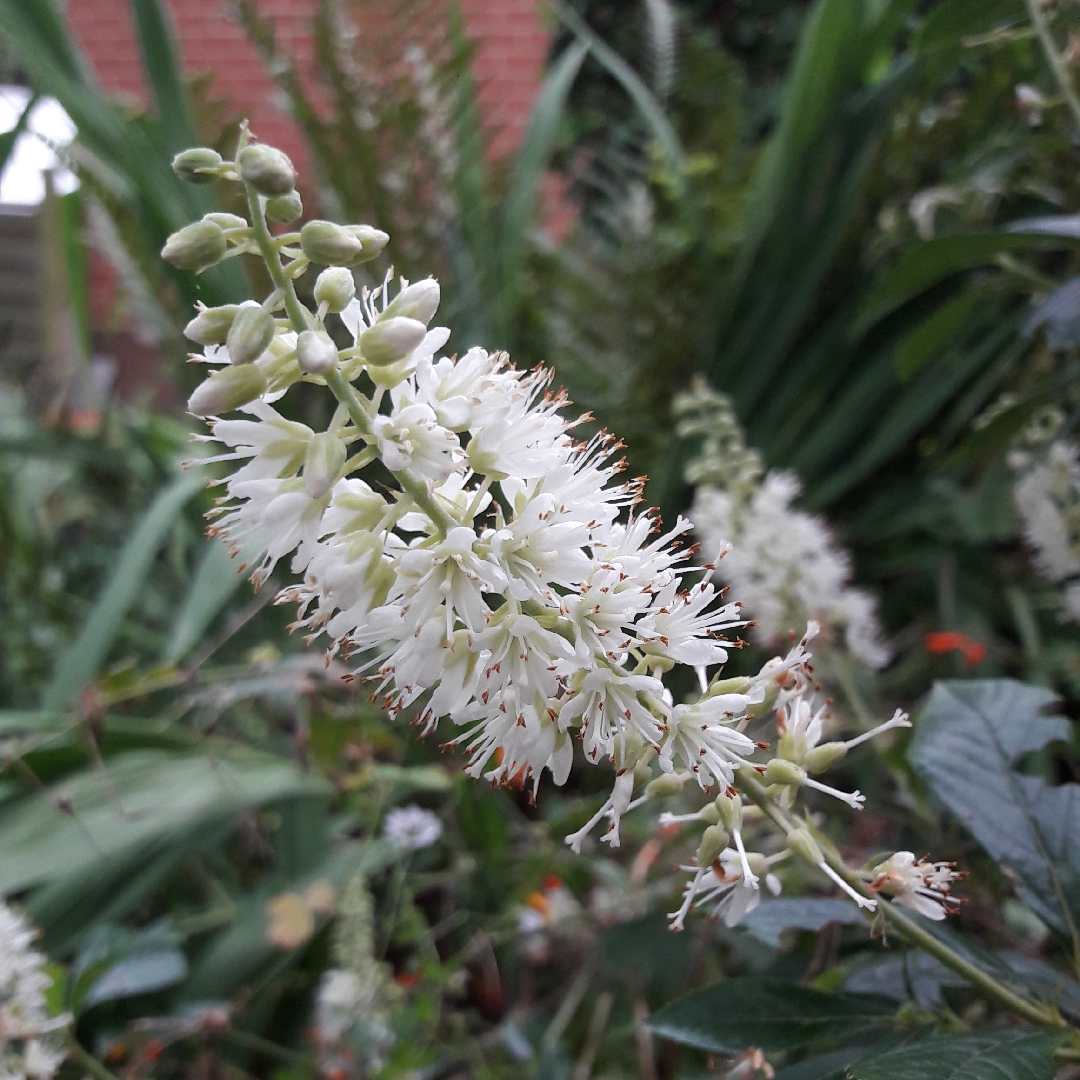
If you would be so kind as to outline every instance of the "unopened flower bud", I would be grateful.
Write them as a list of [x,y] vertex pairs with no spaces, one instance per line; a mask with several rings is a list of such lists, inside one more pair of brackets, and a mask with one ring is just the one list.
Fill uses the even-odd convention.
[[181,269],[199,272],[213,266],[227,254],[227,242],[224,231],[216,223],[204,219],[189,225],[170,236],[161,252],[162,259]]
[[188,402],[188,412],[203,417],[223,414],[248,403],[261,396],[268,389],[265,374],[255,365],[249,364],[238,367],[225,367],[215,372],[194,390]]
[[298,219],[303,214],[303,204],[300,196],[295,190],[286,194],[273,197],[267,200],[264,210],[267,219],[273,222],[281,224],[288,224]]
[[260,194],[269,197],[288,195],[295,187],[295,171],[290,160],[282,151],[264,144],[254,144],[243,148],[237,158],[237,163],[242,179],[253,186]]
[[352,274],[347,268],[339,266],[330,266],[319,274],[314,289],[314,297],[317,304],[325,303],[329,312],[340,313],[354,298],[356,291],[356,285]]
[[345,463],[347,454],[345,445],[340,438],[329,432],[314,434],[308,442],[304,463],[303,477],[306,493],[313,499],[317,499],[326,494],[337,480]]
[[231,230],[249,227],[249,222],[243,217],[235,214],[224,212],[212,212],[205,215],[203,220],[212,222],[218,225],[224,230]]
[[698,865],[703,867],[711,864],[724,850],[728,844],[729,836],[724,827],[718,824],[707,826],[702,835],[697,854]]
[[807,771],[811,773],[819,773],[825,771],[847,754],[847,745],[843,742],[830,742],[818,746],[807,752],[805,764]]
[[271,313],[256,303],[243,305],[237,313],[227,336],[226,342],[232,364],[237,365],[249,364],[259,358],[268,347],[273,339],[276,327],[274,319]]
[[304,331],[298,336],[297,357],[300,368],[309,374],[324,375],[333,369],[338,359],[338,350],[332,339],[323,331]]
[[173,158],[172,165],[173,171],[182,179],[193,184],[205,184],[210,182],[214,179],[213,172],[205,172],[200,170],[213,170],[220,166],[223,162],[221,155],[213,149],[204,147],[188,149],[179,153]]
[[746,713],[749,717],[756,718],[766,716],[774,707],[779,695],[780,685],[774,680],[769,680],[765,689],[765,697],[761,703],[753,704],[747,708]]
[[705,697],[709,698],[727,694],[745,694],[751,687],[751,681],[745,677],[736,677],[722,680],[718,680],[708,687]]
[[369,533],[382,521],[387,509],[387,504],[383,497],[368,489],[359,491],[348,491],[335,496],[334,505],[350,514],[347,529],[350,533],[354,531]]
[[438,282],[433,277],[409,285],[401,291],[387,307],[381,316],[380,321],[399,316],[417,320],[428,325],[438,308],[441,294]]
[[373,366],[380,367],[405,359],[420,345],[427,333],[425,324],[417,320],[404,317],[396,317],[377,322],[360,336],[358,343],[366,363]]
[[818,866],[823,860],[820,848],[811,833],[805,828],[797,828],[787,835],[787,843],[789,848],[801,857]]
[[722,794],[715,798],[714,805],[720,819],[730,832],[741,831],[743,819],[743,811],[741,798],[738,794],[732,797]]
[[763,779],[767,785],[777,785],[797,787],[802,785],[806,779],[806,772],[796,764],[782,758],[773,758],[767,764]]
[[230,304],[218,307],[205,309],[189,322],[184,330],[184,334],[188,339],[205,346],[224,344],[237,313],[240,309],[239,305]]
[[754,875],[760,878],[765,877],[769,871],[769,864],[766,856],[761,853],[752,851],[746,853],[747,861],[751,871]]
[[359,261],[363,253],[362,241],[348,232],[341,226],[329,221],[316,220],[307,222],[301,230],[300,244],[305,255],[313,262],[335,266],[345,266]]
[[707,803],[698,811],[698,817],[708,825],[714,825],[720,822],[721,816],[716,806],[712,803]]
[[347,232],[361,243],[362,252],[359,262],[367,262],[377,257],[387,245],[390,239],[387,233],[372,226],[360,224],[345,226]]
[[651,800],[670,797],[679,794],[682,789],[682,781],[675,774],[667,773],[659,776],[649,782],[645,792],[647,798]]

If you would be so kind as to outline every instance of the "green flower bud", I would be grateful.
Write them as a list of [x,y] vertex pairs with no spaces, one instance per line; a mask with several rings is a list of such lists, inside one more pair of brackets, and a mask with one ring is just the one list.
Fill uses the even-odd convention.
[[741,831],[743,819],[742,801],[740,796],[729,797],[722,793],[715,798],[714,805],[720,819],[730,832]]
[[830,742],[818,746],[809,751],[806,756],[805,766],[808,772],[817,774],[825,771],[847,754],[847,745],[843,742]]
[[249,222],[243,217],[235,214],[224,212],[212,212],[204,215],[203,221],[211,221],[218,225],[224,230],[232,230],[249,227]]
[[310,374],[325,375],[334,368],[338,359],[337,347],[329,335],[321,331],[302,331],[298,337],[297,352],[298,363],[302,370]]
[[802,785],[806,779],[806,772],[793,762],[780,758],[774,758],[767,763],[763,779],[765,785],[776,785],[796,787]]
[[427,333],[425,324],[417,320],[404,317],[396,317],[380,321],[360,335],[358,342],[364,359],[367,364],[378,367],[389,365],[406,358],[420,345]]
[[189,225],[170,236],[161,251],[161,257],[179,269],[201,272],[219,262],[227,252],[227,243],[224,231],[215,222],[204,220]]
[[308,442],[304,463],[303,479],[307,493],[312,499],[319,499],[328,492],[337,480],[345,463],[347,454],[345,445],[341,439],[329,432],[314,434]]
[[715,861],[728,845],[729,836],[726,830],[719,824],[707,826],[702,835],[697,854],[698,865],[704,867]]
[[267,389],[266,377],[256,365],[249,364],[238,367],[226,367],[215,372],[194,390],[188,402],[188,412],[201,417],[220,415],[246,404],[261,396]]
[[210,183],[214,178],[213,172],[204,172],[199,170],[213,170],[222,165],[223,159],[218,152],[210,148],[201,147],[189,149],[179,153],[173,158],[172,165],[173,171],[182,179],[193,184],[203,184]]
[[647,798],[651,800],[670,797],[679,794],[682,789],[682,782],[676,775],[669,773],[663,773],[648,783],[645,793]]
[[201,345],[220,345],[226,342],[228,333],[239,310],[239,305],[231,304],[213,308],[209,308],[200,312],[185,327],[184,334],[187,338]]
[[231,363],[235,365],[242,365],[251,363],[260,357],[270,344],[274,337],[276,327],[274,318],[269,311],[254,302],[241,306],[228,333],[226,343],[229,351]]
[[716,806],[712,803],[708,803],[703,806],[699,812],[699,817],[708,825],[714,825],[720,822],[721,816]]
[[718,680],[710,686],[704,696],[709,698],[726,694],[744,694],[751,688],[751,681],[745,677],[735,677],[723,680]]
[[747,715],[753,718],[757,718],[765,716],[774,708],[780,689],[779,684],[774,680],[770,680],[766,685],[765,695],[764,700],[760,703],[752,705],[747,709]]
[[769,865],[765,856],[758,852],[747,852],[747,864],[749,865],[751,872],[760,878],[764,878],[769,872]]
[[348,232],[341,226],[329,221],[316,220],[307,222],[301,230],[300,242],[305,255],[313,262],[334,266],[345,266],[360,261],[363,251],[362,241]]
[[335,506],[351,514],[345,527],[338,531],[345,533],[356,531],[367,533],[376,528],[382,520],[387,508],[387,502],[378,494],[369,488],[359,491],[348,491],[336,496],[334,502]]
[[253,186],[260,194],[268,197],[283,196],[289,194],[295,186],[295,170],[290,160],[282,151],[264,144],[254,144],[245,147],[237,156],[237,164],[242,179]]
[[801,857],[816,865],[820,864],[824,860],[821,851],[816,841],[807,828],[802,827],[794,830],[787,835],[787,844],[789,848]]
[[295,190],[288,193],[268,199],[264,208],[265,214],[268,220],[281,224],[288,224],[298,219],[303,214],[303,204],[300,196]]
[[314,297],[317,304],[326,304],[328,312],[339,313],[355,298],[356,286],[352,273],[343,266],[331,266],[320,273],[315,284]]
[[383,231],[368,225],[345,225],[346,231],[361,243],[362,253],[359,262],[367,262],[377,257],[383,250],[389,242],[389,235]]
[[405,317],[429,324],[439,305],[441,293],[439,284],[435,279],[429,278],[410,285],[399,293],[382,314],[380,321],[395,317]]

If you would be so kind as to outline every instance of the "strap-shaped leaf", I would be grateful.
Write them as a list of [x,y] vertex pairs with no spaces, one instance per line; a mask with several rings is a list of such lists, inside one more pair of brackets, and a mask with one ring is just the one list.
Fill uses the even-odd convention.
[[844,1042],[889,1025],[896,1003],[871,995],[831,994],[776,980],[737,977],[690,993],[652,1014],[648,1025],[656,1035],[712,1052],[737,1053],[752,1045],[769,1052],[794,1049],[827,1040]]
[[1080,917],[1080,785],[1070,783],[1051,789],[1039,778],[1021,775],[1012,768],[1018,758],[1055,740],[1069,740],[1071,732],[1067,719],[1043,714],[1056,698],[1049,690],[1008,680],[938,682],[923,712],[908,755],[915,769],[932,790],[1008,873],[1014,874],[1021,897],[1048,923],[1063,934],[1074,936]]
[[184,505],[206,482],[202,476],[188,473],[179,477],[156,497],[118,557],[114,571],[95,603],[76,640],[61,658],[43,700],[43,707],[48,711],[66,705],[81,688],[94,679],[106,657],[123,619],[141,590],[143,582],[176,517]]

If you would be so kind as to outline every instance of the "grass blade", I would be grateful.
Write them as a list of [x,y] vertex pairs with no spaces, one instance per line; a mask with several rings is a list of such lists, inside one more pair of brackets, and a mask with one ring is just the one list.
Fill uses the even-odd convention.
[[138,595],[144,580],[174,520],[188,500],[205,485],[205,477],[187,472],[158,494],[118,557],[115,568],[84,624],[77,639],[61,657],[42,703],[44,710],[57,709],[69,703],[82,687],[94,679],[106,657],[123,619]]

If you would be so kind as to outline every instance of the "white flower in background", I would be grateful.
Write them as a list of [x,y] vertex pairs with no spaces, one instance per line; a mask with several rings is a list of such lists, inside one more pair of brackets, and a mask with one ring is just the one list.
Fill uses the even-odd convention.
[[1013,451],[1009,459],[1017,477],[1013,489],[1013,498],[1020,520],[1023,536],[1030,550],[1036,570],[1050,582],[1064,582],[1061,618],[1080,622],[1080,581],[1072,580],[1080,576],[1080,449],[1071,442],[1059,439],[1032,450]]
[[378,962],[374,955],[374,913],[372,899],[361,879],[357,876],[346,887],[340,907],[341,917],[335,929],[333,950],[336,966],[323,973],[316,996],[313,1027],[320,1074],[329,1078],[347,1077],[362,1080],[377,1073],[385,1064],[395,1043],[391,1012],[397,993],[388,966]]
[[899,851],[873,869],[874,880],[870,884],[871,889],[892,897],[899,903],[934,921],[940,921],[957,911],[963,901],[951,896],[951,882],[966,877],[966,872],[956,872],[954,863],[919,860],[911,851]]
[[413,851],[420,850],[434,844],[442,834],[443,826],[437,815],[417,805],[411,805],[393,809],[387,814],[384,826],[384,836],[396,846]]
[[66,1056],[56,1043],[54,1033],[70,1023],[70,1016],[50,1017],[44,993],[52,984],[52,978],[46,971],[46,957],[32,948],[36,935],[31,926],[12,907],[0,902],[0,1075],[7,1080],[29,1077],[47,1080],[52,1077]]
[[682,908],[671,916],[673,929],[682,929],[684,918],[691,904],[709,909],[711,914],[722,918],[726,926],[732,927],[757,906],[761,898],[760,879],[764,879],[768,891],[775,896],[781,892],[781,884],[778,878],[768,870],[769,859],[757,853],[750,853],[749,865],[757,870],[749,876],[744,873],[742,856],[735,849],[725,848],[708,868],[701,872],[694,865],[680,868],[696,875],[684,887],[684,903]]
[[678,431],[683,436],[704,435],[701,457],[688,468],[688,479],[698,484],[690,515],[706,553],[724,552],[716,564],[716,577],[730,586],[754,624],[753,637],[763,645],[771,645],[793,632],[799,633],[810,619],[843,633],[844,644],[854,657],[871,668],[884,667],[890,654],[882,643],[872,597],[850,586],[851,564],[847,553],[837,548],[823,520],[791,507],[801,488],[795,473],[773,470],[766,474],[758,453],[747,448],[729,400],[701,383],[691,392],[676,399],[675,408],[682,416]]

